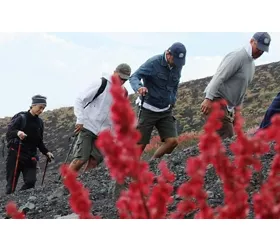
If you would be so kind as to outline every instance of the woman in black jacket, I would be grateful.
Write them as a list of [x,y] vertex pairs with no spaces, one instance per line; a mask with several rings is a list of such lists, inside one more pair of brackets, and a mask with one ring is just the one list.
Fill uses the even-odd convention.
[[21,112],[15,115],[8,126],[8,130],[6,134],[6,138],[8,143],[8,153],[6,161],[6,179],[7,183],[6,188],[6,194],[14,193],[20,173],[22,171],[24,183],[20,190],[24,190],[34,188],[36,182],[37,148],[39,149],[42,154],[46,155],[49,160],[53,159],[53,155],[46,147],[43,141],[44,125],[42,120],[39,116],[44,110],[46,106],[46,97],[39,95],[32,97],[32,104],[30,108],[27,112]]

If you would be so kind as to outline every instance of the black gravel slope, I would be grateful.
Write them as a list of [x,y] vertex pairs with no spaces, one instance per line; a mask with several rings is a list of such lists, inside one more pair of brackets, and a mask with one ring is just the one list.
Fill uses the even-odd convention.
[[[0,216],[5,219],[5,205],[11,200],[16,202],[18,206],[26,212],[27,218],[31,219],[46,218],[50,219],[55,218],[60,218],[69,215],[71,216],[66,218],[72,218],[72,212],[68,203],[68,192],[63,187],[62,183],[57,181],[59,176],[58,173],[58,166],[53,165],[48,169],[47,176],[43,188],[41,185],[42,169],[38,176],[38,180],[36,188],[28,191],[18,191],[14,194],[10,195],[1,194],[0,199]],[[99,215],[103,218],[118,218],[117,212],[115,206],[115,201],[109,191],[111,187],[112,182],[106,167],[102,165],[80,176],[80,179],[83,183],[90,191],[90,197],[93,203],[92,209],[93,215]],[[183,150],[175,150],[172,154],[165,157],[168,163],[168,167],[176,174],[175,189],[188,178],[185,172],[185,166],[187,158],[192,156],[196,156],[199,152],[197,147],[193,147]],[[214,168],[208,168],[205,178],[205,187],[208,192],[208,201],[210,205],[215,206],[223,203],[223,190],[219,179],[215,173]],[[272,151],[262,158],[263,166],[263,175],[265,180],[267,176],[271,162],[274,156],[274,152]],[[259,184],[258,179],[255,174],[251,182],[252,187],[250,190],[251,193],[259,189]],[[150,163],[151,168],[157,172],[156,168],[159,160]],[[1,181],[0,185],[2,192],[4,189],[5,181]],[[224,142],[228,149],[230,140]],[[249,218],[253,218],[253,212],[251,211]],[[228,156],[232,156],[231,152],[227,150]]]

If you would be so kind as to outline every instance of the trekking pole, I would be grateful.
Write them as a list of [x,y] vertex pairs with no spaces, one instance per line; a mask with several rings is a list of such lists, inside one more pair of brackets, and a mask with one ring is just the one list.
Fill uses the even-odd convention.
[[16,163],[16,164],[14,172],[12,187],[12,192],[14,192],[15,188],[16,177],[18,169],[19,158],[21,149],[22,142],[20,140],[17,154]]
[[51,159],[47,158],[45,166],[43,175],[41,185],[43,185],[44,180],[46,172],[47,167],[49,162],[51,161],[49,160]]
[[[64,162],[64,164],[66,164],[68,160],[69,157],[74,145],[75,140],[76,142],[77,134],[75,134],[73,135],[68,139],[70,140],[73,136],[74,138],[74,140],[72,142],[66,158]],[[60,175],[58,180],[62,179],[61,178],[61,175]]]
[[144,102],[145,96],[142,95],[142,97],[140,107],[137,118],[138,120],[139,121],[143,106]]

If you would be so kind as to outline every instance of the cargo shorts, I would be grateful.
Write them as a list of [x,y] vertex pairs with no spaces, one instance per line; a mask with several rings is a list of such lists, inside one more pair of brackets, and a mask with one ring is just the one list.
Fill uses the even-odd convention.
[[97,147],[95,143],[97,139],[96,135],[90,131],[84,128],[79,132],[78,136],[74,149],[74,153],[73,158],[79,160],[85,161],[85,162],[89,160],[91,155],[97,162],[97,164],[100,164],[103,160],[103,156]]
[[157,129],[162,142],[169,138],[175,138],[178,136],[176,119],[173,115],[171,109],[161,112],[156,112],[148,110],[149,109],[142,108],[139,119],[137,127],[141,134],[141,138],[139,142],[139,144],[145,145],[149,144],[154,127]]

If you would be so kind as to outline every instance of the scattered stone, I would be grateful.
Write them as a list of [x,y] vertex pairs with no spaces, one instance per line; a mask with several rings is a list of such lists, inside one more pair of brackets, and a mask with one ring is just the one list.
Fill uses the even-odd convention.
[[34,196],[30,196],[28,200],[30,201],[34,201],[38,198]]
[[79,216],[77,214],[73,213],[65,216],[59,216],[55,219],[79,219]]
[[23,211],[25,214],[29,212],[29,211],[34,209],[35,207],[34,203],[29,202],[28,201],[25,205],[20,207],[19,210]]

